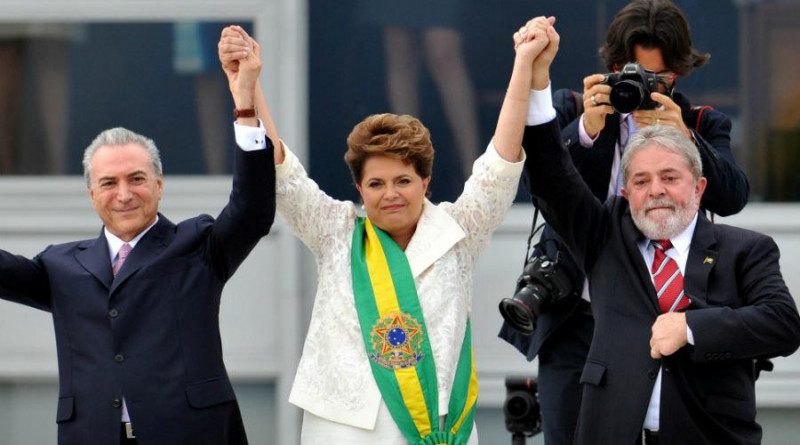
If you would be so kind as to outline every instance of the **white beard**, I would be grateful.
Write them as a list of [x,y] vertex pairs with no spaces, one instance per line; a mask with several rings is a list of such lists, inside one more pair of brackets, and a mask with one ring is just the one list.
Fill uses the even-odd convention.
[[[676,205],[672,200],[665,198],[653,199],[645,203],[642,209],[636,212],[631,212],[633,220],[637,228],[646,236],[652,240],[663,240],[670,239],[684,231],[688,226],[696,215],[698,208],[696,195],[692,194],[689,200],[685,205],[681,206]],[[648,215],[647,210],[656,207],[668,207],[672,210],[670,214],[664,215],[668,210],[663,209],[655,211],[659,214]]]

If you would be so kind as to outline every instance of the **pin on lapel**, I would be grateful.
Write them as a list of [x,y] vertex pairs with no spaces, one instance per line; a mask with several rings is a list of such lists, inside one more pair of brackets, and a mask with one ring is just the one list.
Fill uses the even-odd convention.
[[703,262],[704,266],[706,264],[712,264],[714,261],[714,259],[710,257],[705,257],[704,261]]

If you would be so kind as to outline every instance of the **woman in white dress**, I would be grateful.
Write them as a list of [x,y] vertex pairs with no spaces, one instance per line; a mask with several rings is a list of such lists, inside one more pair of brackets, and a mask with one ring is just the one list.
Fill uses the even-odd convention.
[[[525,159],[521,147],[531,89],[550,91],[547,71],[559,44],[552,18],[538,17],[514,33],[516,58],[494,136],[485,153],[478,158],[460,196],[455,202],[434,204],[427,199],[434,154],[428,131],[416,117],[384,114],[370,116],[353,128],[345,157],[364,205],[335,200],[324,193],[308,175],[298,159],[279,138],[263,95],[254,105],[264,125],[248,138],[237,129],[237,141],[243,146],[265,134],[276,143],[277,203],[280,216],[316,257],[319,282],[310,324],[289,401],[304,410],[301,444],[478,444],[473,420],[477,388],[469,324],[474,271],[478,255],[511,206]],[[237,78],[238,59],[249,51],[260,51],[258,44],[237,26],[224,29],[219,47],[221,63],[232,86]]]

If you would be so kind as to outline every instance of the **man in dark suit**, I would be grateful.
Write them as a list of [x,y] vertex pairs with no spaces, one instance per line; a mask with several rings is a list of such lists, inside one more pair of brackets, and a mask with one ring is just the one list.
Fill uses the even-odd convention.
[[[268,139],[260,142],[261,149],[247,151],[236,149],[232,194],[228,203],[216,219],[206,214],[174,224],[157,211],[162,192],[162,175],[159,154],[152,140],[118,127],[101,133],[84,153],[84,168],[90,198],[105,227],[98,238],[50,246],[32,260],[0,251],[0,297],[53,313],[58,354],[60,389],[57,412],[59,445],[194,445],[247,444],[247,440],[239,408],[223,362],[218,315],[222,287],[262,237],[268,233],[275,216],[275,176],[272,145]],[[231,82],[239,125],[259,126],[254,107],[256,82],[261,65],[257,48],[240,61],[238,78]]]
[[527,128],[523,145],[527,151],[526,168],[532,193],[538,198],[543,213],[589,278],[595,324],[594,337],[581,378],[583,397],[575,439],[576,444],[698,444],[755,445],[761,442],[761,429],[755,420],[755,359],[792,354],[800,344],[800,316],[779,271],[779,250],[772,239],[762,234],[710,222],[699,208],[708,181],[702,175],[702,161],[694,143],[673,127],[656,125],[641,129],[631,140],[622,159],[623,196],[612,196],[603,205],[581,178],[564,146],[556,119],[548,123]]
[[[622,187],[620,160],[626,141],[637,129],[656,122],[676,128],[696,143],[703,162],[703,174],[709,182],[700,204],[705,210],[724,216],[738,213],[747,203],[749,187],[745,174],[735,162],[730,145],[731,121],[725,114],[711,108],[693,108],[687,98],[675,90],[675,79],[705,64],[710,56],[693,49],[687,19],[679,9],[669,0],[635,0],[621,10],[614,18],[600,53],[609,71],[620,71],[627,62],[636,61],[659,76],[661,93],[652,98],[660,105],[656,110],[637,110],[629,114],[617,113],[609,102],[610,86],[605,84],[606,75],[595,74],[585,78],[583,94],[561,89],[553,94],[553,100],[563,140],[578,170],[594,195],[602,201],[611,196],[619,194]],[[553,259],[558,250],[561,268],[571,279],[573,292],[563,299],[543,309],[533,335],[523,335],[504,325],[500,336],[511,343],[530,360],[539,357],[539,391],[546,445],[566,445],[572,442],[581,400],[581,387],[579,380],[591,342],[594,323],[590,302],[591,296],[583,274],[552,227],[546,226],[541,238],[544,253]]]

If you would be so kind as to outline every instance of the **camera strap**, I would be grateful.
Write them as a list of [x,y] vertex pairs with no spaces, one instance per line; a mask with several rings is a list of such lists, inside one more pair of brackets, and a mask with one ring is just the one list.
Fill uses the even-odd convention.
[[535,201],[532,197],[532,203],[534,207],[534,216],[532,222],[531,230],[527,240],[526,254],[524,259],[523,268],[533,257],[535,248],[539,245],[539,243],[533,244],[533,240],[536,235],[539,231],[543,229],[545,223],[543,223],[537,227],[537,225],[539,214],[539,209],[535,202]]
[[466,444],[472,432],[478,391],[474,357],[471,341],[471,324],[468,318],[450,396],[444,431],[440,431],[437,375],[432,351],[412,272],[405,253],[388,234],[373,225],[368,218],[358,217],[355,222],[351,253],[351,269],[356,309],[372,372],[376,383],[393,419],[411,445]]
[[695,106],[691,108],[692,112],[696,113],[695,132],[700,134],[700,128],[703,115],[705,111],[715,109],[711,106],[707,105],[703,105],[701,106]]

